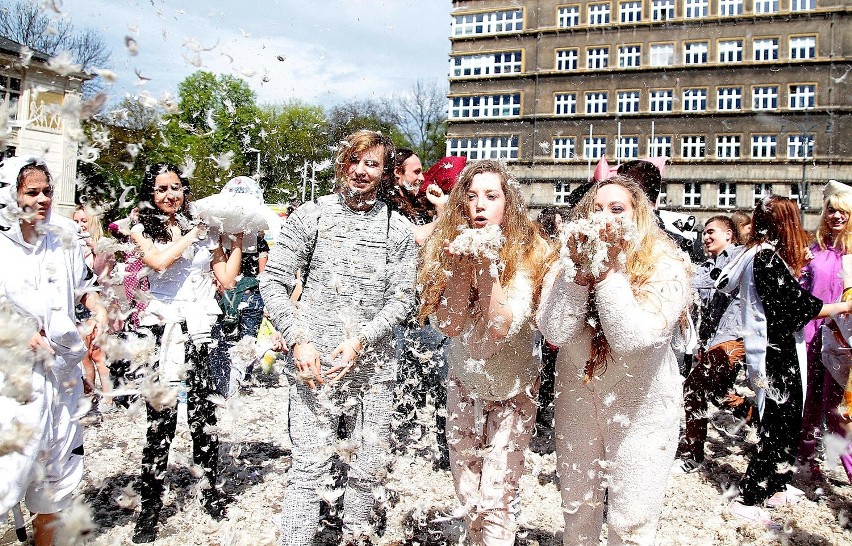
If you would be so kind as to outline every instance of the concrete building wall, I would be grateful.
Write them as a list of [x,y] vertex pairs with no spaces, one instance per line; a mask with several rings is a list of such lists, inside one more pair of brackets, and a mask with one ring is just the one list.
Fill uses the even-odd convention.
[[[454,0],[451,18],[471,16],[483,19],[483,28],[495,30],[503,20],[516,20],[517,9],[523,14],[523,26],[503,33],[451,35],[448,153],[471,153],[463,146],[452,147],[464,138],[469,148],[485,137],[514,137],[517,141],[516,157],[508,159],[514,175],[530,187],[527,192],[532,208],[555,204],[557,185],[575,187],[587,179],[597,160],[585,158],[583,142],[589,135],[606,138],[606,157],[612,165],[623,159],[615,145],[618,136],[637,138],[638,157],[650,156],[649,136],[671,138],[671,163],[666,172],[667,208],[703,216],[753,207],[754,184],[771,184],[772,192],[790,196],[795,183],[800,194],[809,196],[807,227],[815,227],[823,185],[831,178],[852,184],[852,60],[852,5],[842,0],[815,0],[814,9],[791,13],[790,0],[780,0],[778,13],[757,14],[752,0],[742,1],[742,15],[718,16],[719,1],[709,0],[707,17],[684,19],[684,0],[675,0],[675,20],[652,21],[652,0],[642,0],[642,21],[619,23],[620,0],[610,1],[610,24],[588,26],[589,6],[607,2],[539,0],[535,1]],[[518,94],[521,102],[517,112],[504,110],[502,115],[453,117],[453,99]],[[473,55],[508,59],[515,50],[521,52],[520,71],[513,62],[504,62],[497,74],[483,69],[479,74],[454,74],[458,59],[470,63]],[[702,158],[684,157],[680,150],[683,137],[704,136],[706,153]],[[753,108],[756,87],[777,87],[777,105],[769,110]],[[705,111],[686,111],[684,97],[686,89],[707,89]],[[739,88],[740,107],[735,110],[719,110],[716,101],[725,88]],[[752,157],[752,139],[775,137],[775,157]],[[586,94],[590,92],[607,93],[607,112],[586,114]],[[651,66],[651,47],[671,43],[672,61],[668,66]],[[686,43],[706,42],[707,62],[687,65]],[[651,91],[672,90],[671,111],[651,111]],[[558,9],[567,6],[578,7],[579,25],[558,29]],[[804,135],[814,139],[813,153],[801,158],[802,146],[788,158],[788,139],[798,140]],[[638,66],[619,67],[619,49],[627,45],[640,48]],[[719,206],[719,183],[734,183],[736,188],[736,207]],[[556,95],[576,93],[576,112],[556,115]],[[684,185],[688,183],[700,184],[701,207],[684,207]],[[618,92],[638,92],[638,111],[618,111]],[[588,68],[589,53],[598,48],[608,48],[607,68]],[[577,68],[558,70],[559,50],[577,50]],[[804,108],[792,108],[790,95],[809,90],[813,86],[813,103]],[[772,40],[777,40],[777,59],[755,60],[755,52]],[[741,59],[719,59],[720,51],[732,42],[741,44]],[[555,139],[574,139],[573,153],[557,157]],[[814,48],[802,58],[792,45],[802,38]],[[739,157],[725,157],[732,145],[739,138]],[[721,157],[716,154],[717,138],[722,141]],[[493,147],[478,153],[494,155]]]

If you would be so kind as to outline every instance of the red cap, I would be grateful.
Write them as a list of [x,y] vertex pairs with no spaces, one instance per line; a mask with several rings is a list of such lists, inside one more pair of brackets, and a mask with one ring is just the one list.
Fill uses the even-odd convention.
[[444,193],[449,193],[456,183],[460,174],[466,165],[467,158],[463,156],[448,156],[439,160],[424,173],[424,181],[420,189],[420,193],[425,193],[427,187],[431,184],[436,184],[441,188]]

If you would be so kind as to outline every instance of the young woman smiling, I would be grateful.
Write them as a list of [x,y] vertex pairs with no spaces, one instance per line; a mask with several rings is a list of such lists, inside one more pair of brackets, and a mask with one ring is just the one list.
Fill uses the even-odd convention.
[[[551,269],[545,280],[536,321],[545,338],[560,347],[556,367],[554,424],[557,460],[565,523],[563,541],[566,545],[597,545],[604,517],[604,498],[608,499],[607,523],[609,544],[653,544],[670,468],[675,458],[681,402],[681,379],[671,344],[674,331],[685,318],[691,297],[688,259],[658,226],[651,204],[640,186],[632,179],[616,176],[594,184],[575,208],[574,219],[606,218],[606,224],[597,235],[608,247],[602,267],[579,269],[571,276],[560,264]],[[595,235],[572,231],[565,243],[575,264],[584,259],[577,250]],[[623,229],[632,223],[636,231]]]

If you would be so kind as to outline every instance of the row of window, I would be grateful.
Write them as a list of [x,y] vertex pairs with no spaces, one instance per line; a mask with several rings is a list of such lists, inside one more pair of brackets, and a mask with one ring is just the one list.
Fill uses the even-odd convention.
[[[642,90],[616,91],[614,99],[615,110],[611,108],[611,93],[607,91],[588,91],[583,94],[582,112],[586,114],[635,114],[643,112],[660,113],[675,113],[675,103],[679,102],[679,112],[699,113],[708,111],[709,88],[685,88],[676,99],[675,89],[651,89],[647,91],[647,102],[642,109]],[[508,94],[450,97],[449,120],[521,117],[521,93]],[[724,86],[715,88],[715,112],[741,112],[748,103],[752,111],[777,111],[781,102],[780,85],[756,85],[751,88],[750,103],[742,86]],[[816,108],[816,83],[798,83],[789,85],[785,88],[787,96],[784,103],[789,110],[811,110]],[[559,116],[572,116],[578,113],[578,94],[574,92],[555,93],[553,114]]]
[[[680,17],[684,19],[698,19],[710,16],[710,0],[646,0],[650,5],[649,13],[644,11],[642,0],[625,0],[614,3],[617,8],[617,19],[613,19],[613,2],[597,2],[587,4],[584,16],[581,20],[581,6],[577,4],[562,5],[557,8],[557,28],[579,27],[583,24],[590,26],[604,26],[616,22],[628,24],[642,22],[646,16],[655,22],[672,21]],[[497,11],[454,15],[451,25],[451,36],[458,37],[477,35],[517,33],[524,30],[524,15],[523,8]],[[812,11],[816,9],[816,0],[753,0],[751,14],[769,14],[781,12],[782,4],[792,12]],[[744,0],[716,0],[717,15],[722,17],[746,15]]]
[[[447,142],[447,154],[453,156],[466,156],[469,160],[488,159],[518,159],[518,135],[464,138],[449,138]],[[786,136],[786,159],[808,159],[813,157],[816,135],[802,133]],[[750,142],[751,146],[750,155],[751,159],[778,159],[779,136],[775,134],[752,134]],[[742,158],[743,137],[739,135],[717,135],[715,142],[715,159],[733,160]],[[682,135],[680,139],[680,159],[698,160],[707,158],[707,144],[705,135]],[[576,152],[576,138],[559,136],[552,139],[550,154],[554,160],[580,159]],[[595,160],[607,155],[607,136],[591,136],[582,138],[582,160]],[[618,160],[635,159],[639,157],[640,136],[623,136],[616,140],[614,157]],[[648,155],[652,157],[673,157],[673,137],[669,135],[657,135],[647,141]],[[543,147],[547,152],[546,143]]]
[[[585,19],[581,21],[581,8],[579,4],[564,5],[557,8],[557,27],[562,28],[578,27],[583,23],[589,26],[609,25],[617,20],[612,17],[613,6],[610,2],[590,3],[586,6]],[[646,15],[641,0],[617,1],[618,14],[617,23],[637,23],[643,21]],[[650,20],[656,22],[669,21],[677,19],[676,0],[650,0]],[[705,18],[710,15],[710,0],[681,0],[679,13],[683,19]],[[717,15],[722,17],[745,15],[744,0],[717,0]],[[781,6],[779,0],[754,0],[751,14],[764,14],[779,13]],[[816,9],[816,0],[790,0],[789,7],[790,12],[810,11]]]
[[[728,182],[717,183],[717,195],[716,206],[722,208],[734,208],[738,206],[737,199],[736,184]],[[701,184],[696,182],[685,182],[683,188],[682,207],[702,207]],[[773,194],[773,185],[769,183],[752,184],[752,200],[742,206],[752,207],[759,201]],[[798,203],[800,199],[800,188],[798,184],[788,184],[788,197]],[[661,190],[662,204],[668,204],[668,198]]]
[[[778,134],[752,134],[750,142],[750,159],[778,159],[779,138]],[[719,160],[733,160],[743,158],[743,137],[739,135],[717,135],[715,139],[715,158]],[[814,145],[814,134],[804,134],[787,135],[786,159],[807,159],[813,157]],[[707,158],[707,138],[703,135],[682,135],[680,139],[680,158],[686,160],[698,160]],[[577,139],[573,137],[560,136],[552,138],[551,157],[555,160],[581,159],[576,150]],[[616,160],[639,159],[640,136],[622,136],[615,139],[615,156]],[[587,160],[599,159],[606,155],[608,142],[606,136],[589,136],[582,139],[582,159]],[[652,157],[673,157],[673,137],[669,135],[657,135],[647,141],[648,155]]]
[[[681,59],[675,59],[675,43],[651,44],[649,58],[642,64],[642,44],[630,44],[617,47],[617,68],[638,68],[643,66],[658,67],[679,65],[698,65],[709,64],[710,42],[706,40],[684,41]],[[719,39],[716,43],[716,63],[727,64],[744,62],[746,51],[743,38]],[[808,60],[817,58],[817,37],[813,35],[789,36],[787,55],[789,60]],[[779,61],[779,37],[762,37],[751,40],[751,60],[755,62]],[[610,67],[610,46],[593,46],[585,49],[585,69],[602,69]],[[579,48],[574,48],[556,49],[555,69],[559,71],[579,70]],[[463,70],[461,75],[477,75],[465,74]]]
[[[643,44],[625,44],[617,47],[617,68],[659,67],[681,65],[701,65],[710,63],[711,43],[707,40],[686,41],[682,45],[682,56],[676,60],[674,43],[650,44],[648,58],[643,62]],[[450,77],[477,77],[523,73],[522,50],[456,55],[450,58]],[[555,51],[555,70],[563,72],[583,69],[596,70],[610,68],[612,60],[610,46],[600,45],[585,48],[584,62],[581,66],[579,48],[560,48]],[[717,39],[714,60],[720,64],[743,63],[747,53],[744,39]],[[787,60],[811,60],[817,58],[817,38],[814,34],[788,37]],[[756,62],[772,62],[780,60],[780,37],[760,37],[747,42],[751,44],[750,60]]]
[[[717,195],[716,206],[720,208],[734,208],[738,207],[737,198],[737,185],[729,182],[717,183]],[[681,206],[690,208],[702,206],[701,183],[695,182],[685,182],[683,186],[683,195]],[[567,204],[572,188],[570,183],[566,181],[559,181],[554,184],[554,204],[559,205]],[[773,184],[769,183],[752,184],[752,202],[742,205],[750,207],[773,193]],[[788,197],[798,203],[800,196],[800,188],[798,184],[789,184]],[[658,201],[660,205],[668,205],[668,184],[663,183],[661,187]]]

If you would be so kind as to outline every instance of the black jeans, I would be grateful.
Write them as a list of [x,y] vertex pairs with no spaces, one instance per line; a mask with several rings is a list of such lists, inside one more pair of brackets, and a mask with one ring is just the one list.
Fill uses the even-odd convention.
[[[205,490],[206,494],[213,494],[218,476],[218,462],[219,442],[218,435],[205,432],[206,427],[216,425],[215,404],[208,399],[215,391],[210,379],[208,351],[207,344],[197,348],[192,342],[186,342],[186,361],[189,365],[186,378],[188,422],[193,444],[193,462],[203,468],[211,489]],[[159,512],[162,505],[162,495],[170,445],[176,433],[177,419],[177,406],[164,407],[158,411],[147,402],[147,439],[142,456],[141,491],[142,510]],[[163,327],[156,327],[152,329],[157,337],[158,346],[161,341]]]

